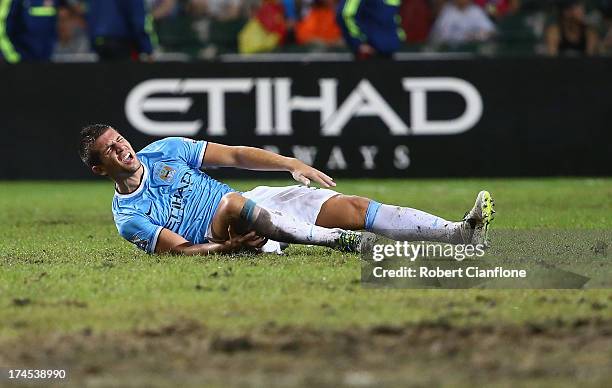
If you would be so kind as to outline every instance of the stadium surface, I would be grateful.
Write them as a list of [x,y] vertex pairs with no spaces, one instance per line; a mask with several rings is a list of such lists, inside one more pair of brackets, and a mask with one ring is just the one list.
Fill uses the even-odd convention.
[[[0,367],[66,368],[70,385],[79,386],[255,385],[260,386],[358,386],[435,385],[458,386],[484,383],[503,386],[569,386],[579,379],[583,386],[603,386],[612,379],[612,289],[565,290],[475,290],[366,289],[360,285],[360,257],[315,247],[290,247],[286,255],[243,255],[204,257],[147,256],[117,236],[110,209],[113,186],[108,182],[57,183],[53,182],[2,182],[0,196],[2,219],[0,247]],[[496,199],[497,216],[494,227],[501,230],[612,229],[612,179],[471,179],[463,180],[339,180],[338,191],[430,211],[448,219],[460,219],[480,189],[487,188]],[[231,181],[233,187],[243,190],[260,184],[283,185],[290,181]],[[567,241],[568,247],[581,242]]]

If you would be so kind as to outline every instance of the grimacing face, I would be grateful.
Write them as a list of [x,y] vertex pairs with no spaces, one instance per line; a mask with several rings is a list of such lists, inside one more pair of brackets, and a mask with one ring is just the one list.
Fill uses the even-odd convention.
[[112,177],[121,176],[128,176],[136,172],[142,166],[137,157],[135,152],[129,142],[120,134],[111,127],[103,133],[94,143],[93,148],[98,154],[101,163],[99,165],[92,167],[92,171],[96,174],[101,175],[107,175]]

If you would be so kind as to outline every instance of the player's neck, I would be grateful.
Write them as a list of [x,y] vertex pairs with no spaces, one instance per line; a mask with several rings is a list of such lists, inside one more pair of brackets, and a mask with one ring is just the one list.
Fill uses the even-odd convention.
[[124,176],[113,179],[115,182],[115,190],[120,194],[129,194],[137,190],[141,183],[143,178],[144,172],[144,168],[142,164],[133,174],[128,176]]

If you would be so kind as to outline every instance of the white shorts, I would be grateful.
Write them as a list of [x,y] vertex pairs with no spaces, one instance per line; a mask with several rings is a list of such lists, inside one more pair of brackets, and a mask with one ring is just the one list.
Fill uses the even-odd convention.
[[[249,191],[241,193],[243,196],[254,201],[259,206],[267,210],[280,212],[291,216],[300,221],[314,224],[322,206],[328,199],[339,194],[339,193],[332,190],[320,188],[315,188],[297,185],[291,186],[279,187],[259,186]],[[281,252],[281,246],[278,242],[269,240],[261,250],[265,252]],[[209,225],[207,232],[207,239],[212,236],[211,226]]]
[[284,214],[290,215],[298,220],[313,224],[315,223],[322,206],[328,199],[339,194],[333,190],[295,185],[293,186],[277,187],[259,186],[249,191],[242,193],[243,196],[254,201],[259,206],[268,210],[278,211]]

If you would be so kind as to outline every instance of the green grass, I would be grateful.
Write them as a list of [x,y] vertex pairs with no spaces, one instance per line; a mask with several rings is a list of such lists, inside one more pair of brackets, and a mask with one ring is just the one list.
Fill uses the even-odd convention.
[[[123,330],[166,323],[181,317],[195,319],[214,329],[241,330],[272,322],[282,325],[312,326],[325,328],[434,320],[448,313],[448,302],[469,306],[481,291],[425,290],[363,290],[359,283],[359,261],[356,256],[332,252],[321,248],[294,247],[284,256],[185,257],[149,256],[139,252],[117,235],[110,210],[112,186],[106,182],[86,183],[24,183],[4,182],[0,203],[4,213],[0,249],[0,302],[6,313],[0,316],[1,336],[8,337],[34,332],[73,331],[87,326],[97,330],[116,329]],[[497,201],[498,217],[495,222],[496,228],[612,228],[612,181],[591,179],[541,179],[537,180],[389,180],[339,181],[338,191],[372,197],[381,201],[424,209],[452,219],[460,217],[480,187],[489,187]],[[513,323],[605,314],[607,318],[612,317],[611,309],[595,313],[584,303],[579,306],[572,302],[585,297],[605,304],[609,291],[527,291],[493,291],[499,306],[476,319],[479,323],[502,322]],[[569,303],[546,310],[533,303],[536,295],[561,294]],[[264,182],[230,182],[236,189],[246,189]],[[467,313],[453,323],[475,323]],[[334,314],[321,315],[321,305],[334,310]],[[20,307],[14,299],[26,299],[32,302]],[[266,182],[271,185],[290,182]]]
[[[612,290],[455,290],[367,289],[360,286],[360,262],[357,256],[314,247],[291,247],[286,255],[193,257],[147,256],[119,237],[113,223],[110,207],[113,189],[109,182],[64,183],[60,182],[2,182],[0,194],[2,217],[0,252],[0,343],[31,337],[74,333],[90,328],[94,333],[135,331],[156,328],[182,321],[196,321],[213,332],[234,335],[271,326],[331,330],[440,322],[456,326],[511,326],[557,323],[569,324],[583,320],[612,321]],[[341,192],[371,197],[383,202],[420,208],[450,219],[459,219],[471,205],[479,189],[487,187],[496,199],[497,217],[494,227],[504,229],[612,229],[612,179],[589,179],[475,180],[340,180],[337,189]],[[260,184],[291,184],[287,181],[243,181],[229,183],[237,189],[244,190]]]

